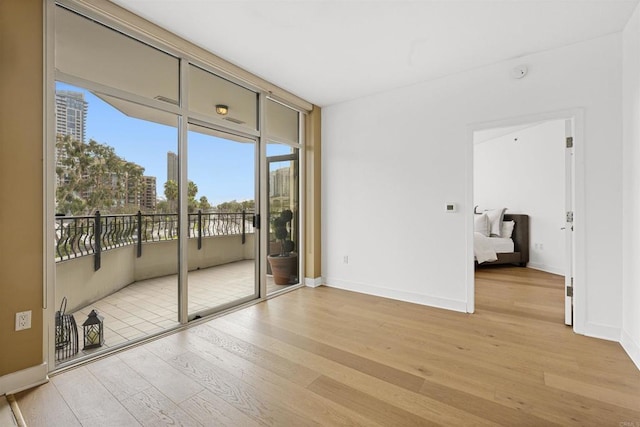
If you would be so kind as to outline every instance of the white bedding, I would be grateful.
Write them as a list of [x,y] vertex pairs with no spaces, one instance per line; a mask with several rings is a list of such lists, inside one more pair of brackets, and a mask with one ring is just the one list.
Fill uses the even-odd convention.
[[514,243],[512,239],[508,238],[504,238],[488,237],[478,232],[474,232],[474,251],[475,257],[478,263],[497,261],[497,253],[508,253],[514,251]]
[[496,253],[509,253],[514,252],[514,242],[511,238],[507,238],[491,237],[489,239]]

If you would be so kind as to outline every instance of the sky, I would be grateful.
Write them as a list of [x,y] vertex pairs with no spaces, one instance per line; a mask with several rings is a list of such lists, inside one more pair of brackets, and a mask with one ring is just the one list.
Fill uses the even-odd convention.
[[[122,113],[87,90],[57,81],[55,89],[82,92],[88,105],[85,133],[85,143],[91,139],[114,148],[117,155],[146,168],[144,175],[156,177],[157,193],[158,198],[164,198],[164,184],[167,179],[167,151],[178,152],[178,128],[129,117]],[[188,135],[188,178],[198,186],[197,200],[204,195],[213,206],[226,201],[236,200],[240,201],[254,199],[255,191],[254,160],[254,144],[237,142],[190,131]],[[282,145],[269,144],[269,155],[290,153],[290,148]]]

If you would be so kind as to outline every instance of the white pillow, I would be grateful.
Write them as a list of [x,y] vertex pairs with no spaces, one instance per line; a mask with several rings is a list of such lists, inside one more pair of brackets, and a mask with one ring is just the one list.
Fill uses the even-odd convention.
[[474,231],[482,234],[483,235],[488,237],[490,232],[489,225],[489,221],[487,215],[485,213],[478,215],[474,215]]
[[501,229],[503,220],[503,216],[506,208],[501,208],[499,209],[495,209],[486,211],[486,214],[489,220],[490,226],[490,237],[501,237]]
[[514,229],[515,223],[515,222],[511,220],[509,221],[503,221],[501,229],[501,237],[504,238],[511,238]]

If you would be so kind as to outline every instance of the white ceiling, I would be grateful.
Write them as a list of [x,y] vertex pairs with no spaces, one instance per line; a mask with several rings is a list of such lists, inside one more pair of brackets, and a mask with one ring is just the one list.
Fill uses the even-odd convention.
[[291,1],[255,0],[251,1],[187,0],[112,0],[112,1],[239,66],[319,106],[325,106],[382,91],[444,76],[533,53],[595,38],[622,30],[639,0],[477,0],[415,1],[305,0]]

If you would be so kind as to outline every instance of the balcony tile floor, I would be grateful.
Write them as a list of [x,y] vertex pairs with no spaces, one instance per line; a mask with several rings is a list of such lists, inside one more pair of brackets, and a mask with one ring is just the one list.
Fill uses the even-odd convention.
[[[78,325],[78,334],[80,350],[76,358],[98,351],[119,346],[124,343],[157,333],[178,325],[177,274],[135,282],[104,298],[73,313]],[[254,291],[254,260],[246,260],[189,272],[189,313],[215,308],[252,295]],[[104,346],[99,349],[83,351],[83,336],[82,325],[93,308],[104,318]],[[273,277],[267,276],[267,294],[276,292],[286,287],[273,284]],[[64,359],[65,364],[74,358]]]

